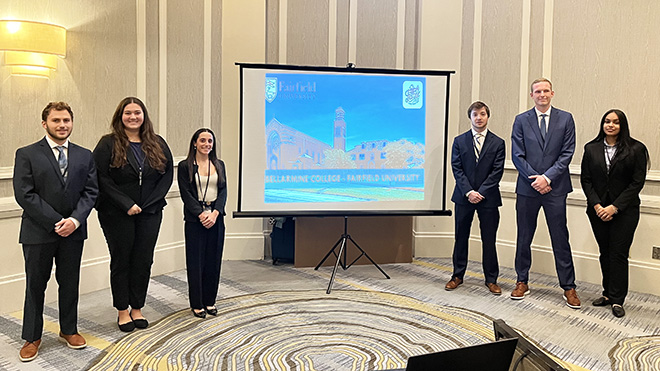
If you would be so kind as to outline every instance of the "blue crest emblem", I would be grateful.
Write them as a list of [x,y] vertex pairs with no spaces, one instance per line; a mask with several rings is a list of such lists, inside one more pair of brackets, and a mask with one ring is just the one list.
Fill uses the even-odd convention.
[[276,98],[277,94],[277,78],[275,77],[266,77],[265,82],[265,97],[266,101],[270,103]]
[[422,81],[405,81],[403,85],[403,107],[406,109],[417,109],[422,108],[423,104],[423,91],[424,89]]

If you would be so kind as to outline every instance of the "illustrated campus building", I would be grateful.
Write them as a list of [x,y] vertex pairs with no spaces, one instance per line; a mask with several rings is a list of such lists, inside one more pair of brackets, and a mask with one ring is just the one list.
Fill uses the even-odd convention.
[[[344,119],[345,111],[339,106],[335,111],[333,142],[333,147],[317,139],[281,123],[277,119],[273,119],[266,125],[267,151],[267,170],[345,168],[370,169],[387,168],[387,147],[390,143],[386,140],[368,141],[363,142],[346,152],[346,123]],[[341,166],[326,163],[326,150],[339,150],[343,152],[346,159]]]

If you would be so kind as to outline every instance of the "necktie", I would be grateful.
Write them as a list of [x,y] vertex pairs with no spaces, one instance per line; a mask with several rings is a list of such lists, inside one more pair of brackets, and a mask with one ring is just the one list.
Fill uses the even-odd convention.
[[474,136],[475,144],[475,153],[477,161],[479,160],[480,154],[482,147],[482,140],[483,135],[480,133],[479,133]]
[[542,114],[540,115],[541,117],[540,128],[541,134],[543,141],[545,140],[547,128],[546,130],[546,118],[547,114]]
[[58,161],[59,167],[62,175],[66,178],[66,174],[68,163],[68,161],[66,155],[64,151],[65,146],[57,146],[58,152],[59,150]]

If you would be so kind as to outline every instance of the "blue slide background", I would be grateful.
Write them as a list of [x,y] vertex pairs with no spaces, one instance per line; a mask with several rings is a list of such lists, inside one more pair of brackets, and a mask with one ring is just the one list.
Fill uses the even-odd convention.
[[[396,169],[331,169],[322,167],[310,169],[289,169],[265,170],[265,203],[415,200],[424,200],[424,176],[423,161],[426,125],[425,77],[414,76],[349,74],[345,75],[285,73],[268,74],[265,79],[277,78],[275,97],[271,86],[270,99],[265,100],[265,126],[273,119],[299,132],[312,137],[333,147],[335,111],[339,106],[345,111],[346,133],[345,151],[349,151],[365,142],[377,141],[391,143],[403,140],[422,148],[422,158]],[[404,108],[406,82],[421,83],[421,101],[416,108]]]

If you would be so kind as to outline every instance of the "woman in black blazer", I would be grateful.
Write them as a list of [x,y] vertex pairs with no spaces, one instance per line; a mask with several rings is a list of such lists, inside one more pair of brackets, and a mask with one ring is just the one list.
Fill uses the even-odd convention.
[[640,215],[640,200],[639,195],[643,187],[649,162],[648,152],[644,144],[631,137],[626,115],[618,109],[613,109],[606,112],[601,121],[599,133],[595,139],[585,145],[581,166],[581,186],[587,198],[587,212],[600,252],[603,291],[602,296],[593,302],[594,306],[612,305],[612,312],[615,317],[625,316],[623,305],[628,289],[628,256]]
[[134,97],[127,97],[120,102],[112,118],[111,133],[102,137],[93,152],[97,168],[100,191],[96,206],[100,224],[103,230],[110,253],[111,287],[114,307],[118,310],[118,325],[121,331],[129,332],[136,328],[146,328],[148,324],[141,311],[145,303],[154,251],[162,219],[162,210],[166,203],[165,199],[173,180],[173,165],[172,154],[164,139],[154,133],[153,125],[143,102]]
[[184,206],[186,262],[190,304],[193,315],[200,318],[205,318],[206,314],[217,315],[215,304],[218,288],[225,233],[224,217],[227,194],[225,164],[216,156],[216,139],[214,133],[208,128],[197,129],[191,139],[187,158],[179,163],[177,176],[180,193]]

